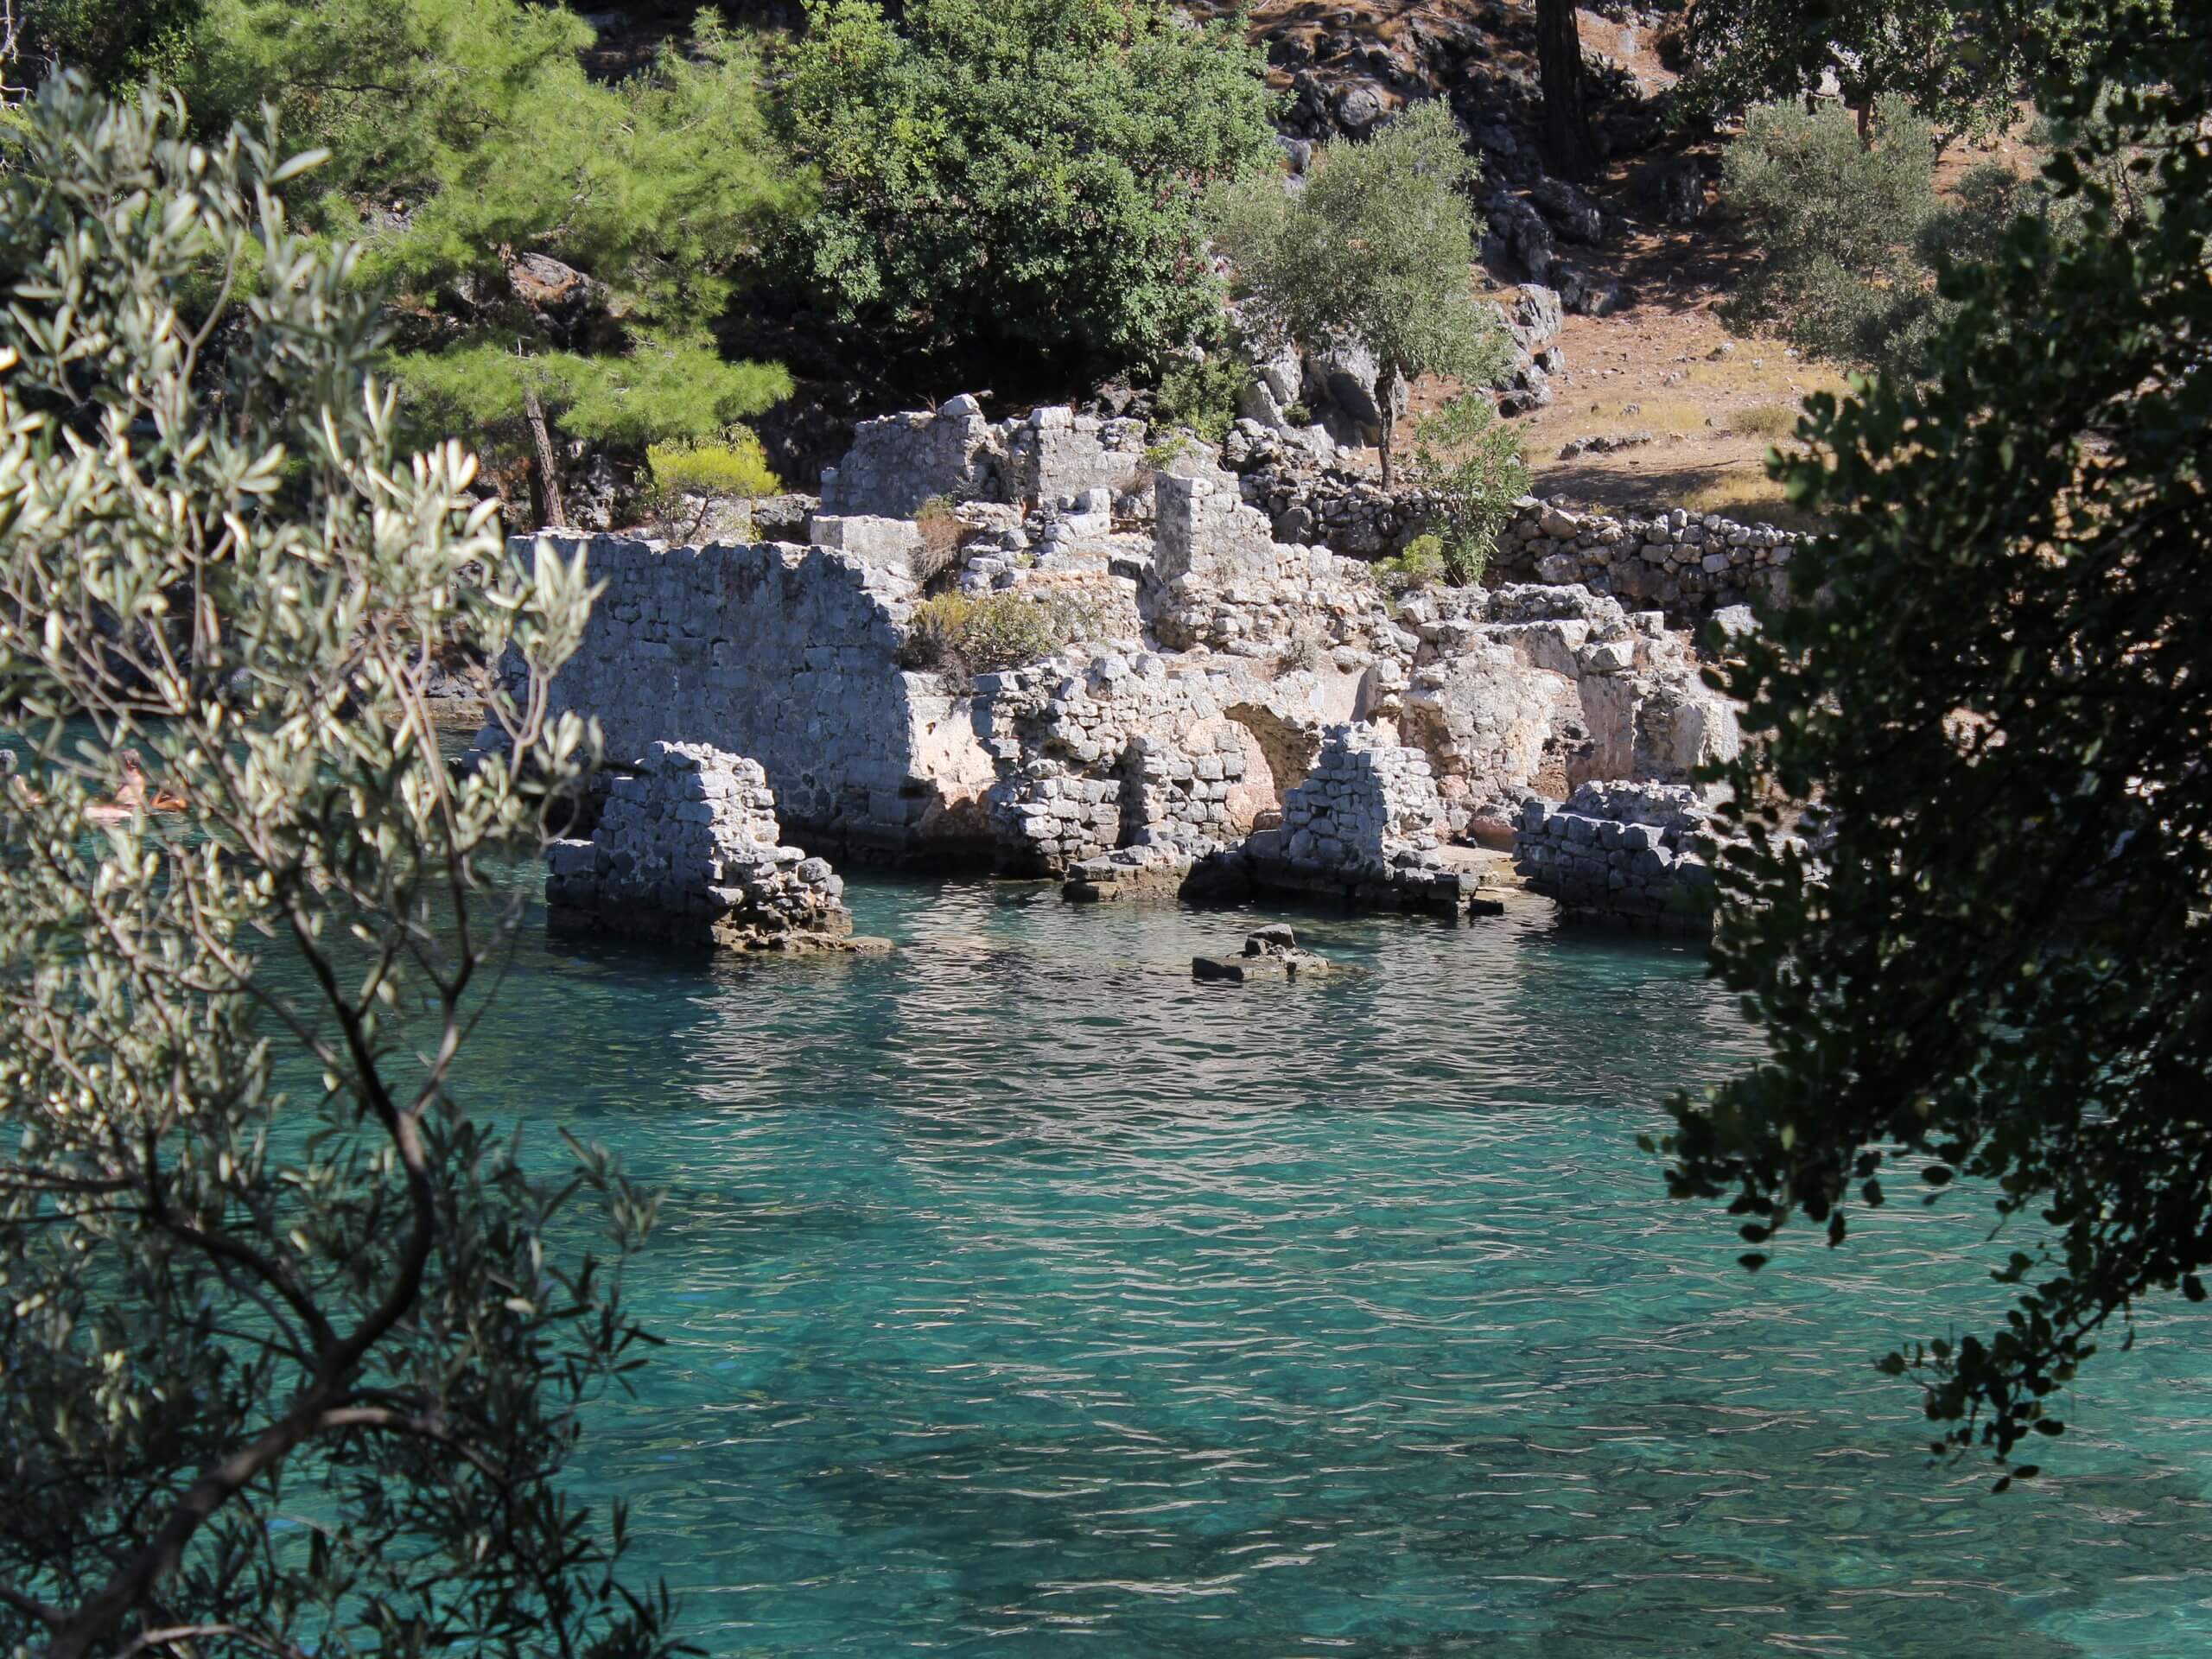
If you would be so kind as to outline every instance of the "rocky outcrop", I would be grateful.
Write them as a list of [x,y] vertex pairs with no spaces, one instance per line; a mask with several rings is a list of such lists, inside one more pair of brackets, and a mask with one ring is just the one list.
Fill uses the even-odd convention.
[[590,840],[556,840],[548,849],[547,902],[553,923],[680,944],[742,950],[798,951],[865,948],[873,942],[853,940],[851,914],[842,902],[842,883],[824,861],[783,842],[772,792],[758,762],[703,745],[657,742],[648,747],[637,772],[615,777]]

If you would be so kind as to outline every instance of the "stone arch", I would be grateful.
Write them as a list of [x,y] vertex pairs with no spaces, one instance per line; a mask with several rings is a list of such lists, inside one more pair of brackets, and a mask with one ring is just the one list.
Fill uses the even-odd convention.
[[1321,750],[1320,726],[1294,721],[1262,704],[1245,702],[1230,705],[1224,711],[1227,719],[1241,735],[1248,753],[1247,787],[1268,798],[1259,804],[1280,810],[1285,797],[1310,774]]

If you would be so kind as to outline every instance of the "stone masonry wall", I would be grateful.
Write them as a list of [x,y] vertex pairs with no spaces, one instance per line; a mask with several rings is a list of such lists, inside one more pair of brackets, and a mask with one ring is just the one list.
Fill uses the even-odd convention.
[[747,949],[818,948],[851,934],[851,916],[842,902],[842,884],[825,861],[783,843],[766,773],[758,763],[702,744],[651,744],[637,772],[613,778],[603,813],[590,841],[556,841],[548,849],[547,901],[556,920],[681,943]]
[[1419,907],[1432,903],[1456,906],[1463,888],[1460,873],[1445,868],[1439,861],[1437,829],[1445,816],[1428,760],[1420,750],[1396,744],[1374,724],[1358,723],[1330,728],[1312,773],[1286,795],[1280,828],[1256,831],[1244,847],[1255,882],[1267,886],[1344,893],[1373,902]]
[[1552,899],[1570,914],[1660,931],[1699,935],[1709,931],[1709,913],[1702,902],[1712,885],[1713,842],[1706,833],[1707,816],[1694,791],[1686,786],[1592,782],[1579,787],[1564,804],[1538,800],[1525,804],[1515,840],[1516,868],[1533,891]]
[[1770,525],[1747,525],[1714,515],[1694,515],[1681,508],[1650,519],[1575,513],[1540,503],[1526,502],[1502,536],[1491,578],[1587,585],[1595,592],[1650,604],[1669,611],[1700,613],[1761,596],[1787,597],[1787,570],[1797,546],[1796,536]]
[[[615,537],[548,537],[565,554],[582,547],[591,580],[605,583],[580,650],[553,682],[552,704],[599,718],[610,764],[635,765],[656,741],[704,743],[759,760],[792,830],[822,843],[907,852],[931,843],[988,842],[978,799],[995,774],[957,701],[931,676],[902,671],[895,660],[914,585],[899,563],[870,563],[844,553],[775,544],[680,547]],[[505,672],[523,672],[511,654]]]
[[822,475],[822,510],[825,514],[908,517],[931,496],[958,501],[1064,504],[1088,491],[1100,488],[1117,496],[1135,489],[1146,470],[1143,422],[1082,416],[1065,406],[1042,406],[1019,419],[992,424],[973,397],[963,395],[936,410],[908,412],[860,423],[846,458]]

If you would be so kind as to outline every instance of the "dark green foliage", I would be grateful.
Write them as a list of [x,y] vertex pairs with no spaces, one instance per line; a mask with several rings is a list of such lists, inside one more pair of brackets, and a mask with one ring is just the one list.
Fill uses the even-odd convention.
[[1218,295],[1201,255],[1195,207],[1209,183],[1245,171],[1274,153],[1262,60],[1230,22],[1193,28],[1158,0],[912,0],[895,26],[874,0],[809,0],[807,33],[790,58],[780,119],[792,152],[820,175],[822,203],[798,232],[792,254],[805,280],[848,321],[898,350],[950,354],[976,364],[1009,346],[1104,370],[1148,366],[1205,331],[1217,315]]
[[98,87],[112,92],[134,87],[151,75],[174,76],[185,62],[203,9],[203,0],[19,0],[13,10],[20,28],[17,39],[18,65],[10,67],[12,81],[35,86],[46,74],[60,68],[75,69]]
[[[191,86],[201,121],[269,99],[297,140],[325,145],[334,155],[311,216],[323,227],[356,229],[365,244],[365,275],[409,296],[397,368],[419,423],[516,450],[529,398],[571,434],[634,448],[662,438],[707,438],[788,394],[789,378],[773,365],[723,360],[711,335],[765,227],[799,200],[768,136],[754,56],[703,13],[684,52],[665,48],[647,72],[611,87],[588,79],[578,54],[592,31],[572,12],[502,0],[336,0],[303,9],[283,0],[212,0]],[[536,281],[523,264],[534,255],[561,262],[578,281],[543,267]]]
[[1956,313],[1939,292],[1938,274],[1947,263],[1984,260],[1994,253],[2011,219],[2022,212],[2053,215],[2054,230],[2069,228],[2076,214],[2071,203],[2056,201],[2042,184],[1991,162],[1969,168],[1948,199],[1936,191],[1936,133],[1902,98],[1884,98],[1863,139],[1850,113],[1831,104],[1809,113],[1798,103],[1755,108],[1724,157],[1722,200],[1745,225],[1759,261],[1726,308],[1730,320],[1745,326],[1775,326],[1807,353],[1904,376],[1923,372],[1928,349]]
[[1792,99],[1817,92],[1831,73],[1852,110],[1869,112],[1884,96],[1897,96],[1949,132],[1985,130],[2009,124],[2018,99],[2035,79],[2069,82],[2102,33],[2102,20],[2085,10],[2048,0],[1694,0],[1687,19],[1688,46],[1696,67],[1681,90],[1688,105],[1712,111],[1741,109],[1770,99]]
[[1154,410],[1154,423],[1166,428],[1186,428],[1207,444],[1220,445],[1236,420],[1238,397],[1252,378],[1250,368],[1230,354],[1217,353],[1202,358],[1178,355],[1168,359],[1160,376]]
[[[1925,1381],[1929,1415],[1954,1447],[1980,1441],[2008,1458],[2025,1435],[2057,1433],[2059,1392],[2142,1297],[2177,1288],[2196,1301],[2212,1250],[2212,1137],[2205,1111],[2212,1062],[2212,625],[2202,574],[2212,558],[2212,149],[2190,131],[2212,109],[2212,6],[2097,8],[2115,35],[2102,106],[2087,85],[2048,90],[2067,140],[2047,179],[2082,219],[2082,234],[2060,235],[2041,217],[2014,219],[1991,258],[1944,279],[1955,314],[1929,345],[1925,384],[1888,382],[1810,405],[1815,456],[1783,467],[1796,499],[1829,516],[1836,532],[1790,569],[1799,594],[1721,676],[1759,741],[1726,775],[1751,849],[1725,869],[1715,964],[1771,1039],[1772,1060],[1704,1100],[1677,1102],[1669,1184],[1680,1196],[1728,1198],[1760,1261],[1799,1212],[1841,1243],[1850,1207],[1972,1185],[1948,1202],[1987,1203],[2010,1226],[2000,1281],[2018,1287],[2017,1307],[1994,1333],[1920,1345],[1883,1363]],[[1777,798],[1817,798],[1835,839],[1824,880],[1781,841]]]

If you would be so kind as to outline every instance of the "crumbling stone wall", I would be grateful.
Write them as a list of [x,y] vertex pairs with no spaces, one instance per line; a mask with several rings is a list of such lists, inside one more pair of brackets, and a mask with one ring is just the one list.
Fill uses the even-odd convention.
[[940,496],[951,500],[1004,500],[1004,441],[972,396],[952,398],[938,410],[898,414],[858,423],[850,450],[839,466],[822,473],[822,511],[827,514],[910,518],[924,500]]
[[1095,488],[1119,497],[1135,489],[1145,474],[1146,428],[1142,421],[1081,416],[1067,406],[1041,406],[1021,418],[995,423],[987,421],[976,398],[963,394],[931,410],[902,413],[859,423],[847,457],[822,474],[822,511],[828,514],[905,518],[933,496],[952,500],[1062,505]]
[[1654,605],[1672,612],[1700,613],[1758,597],[1787,598],[1787,572],[1798,544],[1796,535],[1769,525],[1747,525],[1714,515],[1694,515],[1681,508],[1649,519],[1575,513],[1537,502],[1524,502],[1503,535],[1494,565],[1495,577],[1554,584],[1581,582],[1599,593]]
[[1516,868],[1532,890],[1552,899],[1569,914],[1665,931],[1700,935],[1710,931],[1708,899],[1715,849],[1707,814],[1695,791],[1685,786],[1593,782],[1581,785],[1564,804],[1534,800],[1524,806],[1514,844]]
[[679,943],[745,950],[823,948],[850,936],[853,918],[842,900],[842,883],[824,861],[783,843],[772,793],[759,763],[705,745],[657,742],[649,746],[636,772],[614,777],[592,839],[555,841],[548,849],[547,902],[556,922]]
[[1732,705],[1702,683],[1700,665],[1685,634],[1668,632],[1658,612],[1626,613],[1618,601],[1580,588],[1514,585],[1495,590],[1442,588],[1409,594],[1400,602],[1399,619],[1422,643],[1402,702],[1404,734],[1435,760],[1449,823],[1457,832],[1488,827],[1501,845],[1512,831],[1505,811],[1531,790],[1557,798],[1590,779],[1631,777],[1681,784],[1706,763],[1733,758],[1741,743]]
[[1445,817],[1428,760],[1419,750],[1394,742],[1387,730],[1362,721],[1329,728],[1313,772],[1285,798],[1280,827],[1255,832],[1243,849],[1257,885],[1353,895],[1367,902],[1412,906],[1456,906],[1463,890],[1460,874],[1442,865],[1437,830]]
[[1359,656],[1403,655],[1410,645],[1391,626],[1387,600],[1363,562],[1340,557],[1322,548],[1276,543],[1263,515],[1241,503],[1233,490],[1212,479],[1161,475],[1154,480],[1154,550],[1146,600],[1147,620],[1163,645],[1173,650],[1205,649],[1247,657],[1329,656],[1344,650]]

